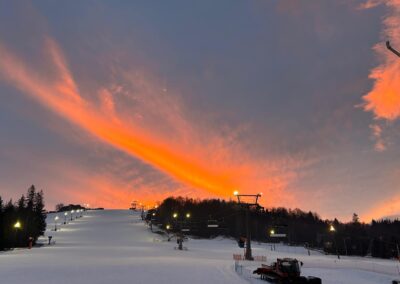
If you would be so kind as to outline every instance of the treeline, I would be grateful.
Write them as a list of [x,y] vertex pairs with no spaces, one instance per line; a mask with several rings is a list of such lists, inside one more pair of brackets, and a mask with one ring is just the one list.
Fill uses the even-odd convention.
[[79,209],[85,210],[86,208],[78,204],[73,204],[65,205],[62,203],[60,203],[55,206],[56,211],[54,212],[61,212],[75,210],[81,210]]
[[[267,242],[285,242],[291,245],[303,245],[312,248],[323,250],[327,253],[346,255],[370,256],[384,258],[394,258],[399,256],[398,248],[400,241],[400,220],[392,221],[388,220],[374,221],[370,224],[361,223],[355,213],[352,222],[346,223],[340,222],[336,219],[332,220],[322,220],[317,213],[305,212],[299,209],[274,208],[270,209],[254,208],[250,211],[250,223],[252,240]],[[150,211],[146,218],[154,224],[161,226],[165,229],[168,224],[171,231],[184,230],[195,236],[204,237],[210,237],[221,235],[237,238],[246,237],[245,226],[245,213],[243,207],[236,202],[215,199],[203,200],[186,199],[181,197],[175,198],[170,197],[164,200],[158,208]]]
[[37,192],[33,184],[28,190],[26,196],[22,195],[20,199],[15,203],[11,200],[5,203],[4,202],[0,195],[0,250],[3,250],[18,247],[27,247],[31,241],[32,246],[35,244],[39,236],[43,235],[46,229],[46,221],[45,223],[46,216],[44,208],[44,197],[42,191]]

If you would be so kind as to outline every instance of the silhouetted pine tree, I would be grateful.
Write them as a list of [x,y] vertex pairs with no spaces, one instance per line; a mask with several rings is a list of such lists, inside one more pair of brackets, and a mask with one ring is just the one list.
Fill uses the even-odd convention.
[[0,250],[4,250],[5,246],[4,231],[4,218],[3,205],[3,201],[0,195]]
[[41,191],[35,194],[34,201],[34,213],[35,221],[34,240],[36,241],[39,236],[43,235],[46,229],[46,216],[44,208],[44,203],[43,192],[41,189]]
[[[3,201],[0,196],[0,250],[16,247],[26,247],[28,244],[29,237],[33,238],[34,242],[36,242],[39,236],[43,234],[46,228],[46,221],[45,223],[46,215],[44,209],[43,191],[36,192],[35,187],[32,185],[28,190],[26,199],[24,195],[14,204],[12,200],[3,205]],[[20,228],[15,227],[16,222],[20,223]]]

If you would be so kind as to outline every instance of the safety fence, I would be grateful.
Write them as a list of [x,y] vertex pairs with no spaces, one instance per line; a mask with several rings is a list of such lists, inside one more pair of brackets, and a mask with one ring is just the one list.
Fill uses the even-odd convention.
[[320,259],[322,258],[306,260],[306,258],[302,260],[305,268],[317,268],[340,269],[355,269],[362,270],[379,273],[390,275],[400,276],[400,263],[395,261],[389,261],[381,262],[370,259]]
[[[260,262],[266,262],[267,260],[266,256],[253,256],[253,261]],[[236,261],[242,261],[246,260],[244,255],[238,254],[233,254],[233,259]]]

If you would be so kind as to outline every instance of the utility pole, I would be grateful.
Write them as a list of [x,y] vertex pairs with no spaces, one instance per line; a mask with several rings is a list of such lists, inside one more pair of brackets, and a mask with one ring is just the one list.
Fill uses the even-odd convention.
[[237,198],[238,199],[238,203],[244,208],[245,212],[246,234],[246,242],[245,259],[248,260],[253,260],[251,246],[251,238],[250,217],[250,211],[252,208],[259,209],[258,198],[261,197],[261,194],[241,194],[240,195],[238,191],[235,191],[234,194]]

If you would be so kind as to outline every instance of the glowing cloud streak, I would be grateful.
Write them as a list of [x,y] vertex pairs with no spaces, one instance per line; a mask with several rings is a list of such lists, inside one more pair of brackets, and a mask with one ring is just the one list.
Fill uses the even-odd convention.
[[196,164],[174,151],[165,147],[153,139],[121,123],[109,119],[81,97],[75,82],[70,73],[63,55],[55,42],[49,39],[46,44],[53,63],[57,69],[60,79],[53,84],[45,80],[4,47],[0,45],[0,71],[6,79],[17,87],[57,113],[104,141],[152,165],[179,180],[197,188],[201,188],[219,195],[225,195],[235,185],[228,178],[209,171],[201,165]]
[[[97,94],[99,105],[83,97],[60,49],[52,39],[46,39],[45,50],[49,56],[50,68],[56,76],[47,74],[28,65],[0,43],[0,76],[11,84],[60,116],[66,119],[101,140],[141,160],[190,188],[204,190],[208,195],[231,196],[233,189],[269,192],[268,204],[274,203],[278,192],[286,188],[289,182],[299,175],[293,170],[304,165],[304,160],[285,157],[266,162],[249,159],[239,147],[226,147],[226,142],[231,143],[233,133],[213,135],[208,129],[198,134],[191,124],[180,114],[179,103],[173,101],[167,103],[161,99],[162,94],[143,93],[138,99],[144,102],[139,108],[145,112],[162,113],[152,121],[141,124],[147,117],[136,120],[132,121],[132,109],[128,108],[128,116],[120,109],[116,110],[118,104],[114,100],[113,93],[123,92],[122,87],[115,86],[110,89],[101,87]],[[133,93],[152,88],[151,84],[143,80],[134,80],[127,74],[125,80],[133,80],[132,85],[140,85]],[[284,199],[280,198],[281,204],[291,202],[294,195],[288,194]],[[134,101],[131,92],[125,92],[125,96]],[[167,134],[172,130],[176,137],[170,138]],[[199,142],[201,136],[208,138]],[[164,130],[165,126],[171,126],[171,129]],[[176,188],[169,191],[176,192]]]

